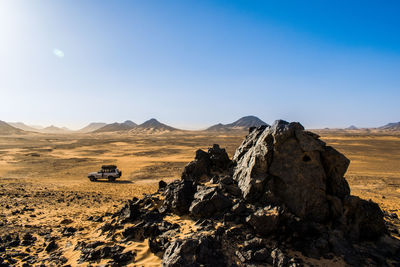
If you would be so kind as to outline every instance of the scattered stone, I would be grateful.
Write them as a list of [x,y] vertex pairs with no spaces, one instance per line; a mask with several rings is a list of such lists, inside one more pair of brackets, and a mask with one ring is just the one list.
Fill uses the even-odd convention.
[[32,236],[30,233],[26,233],[23,237],[22,245],[27,246],[32,245],[37,239],[37,238]]
[[48,245],[47,245],[45,249],[47,253],[48,252],[49,253],[58,248],[58,246],[54,240],[53,240],[51,241],[50,241]]
[[77,230],[76,228],[72,227],[65,227],[64,229],[63,227],[62,234],[64,236],[70,236],[74,235]]
[[74,222],[73,220],[66,218],[68,219],[64,219],[59,223],[62,224],[70,224]]
[[103,222],[103,217],[101,216],[95,216],[93,219],[93,221],[99,223],[99,222]]

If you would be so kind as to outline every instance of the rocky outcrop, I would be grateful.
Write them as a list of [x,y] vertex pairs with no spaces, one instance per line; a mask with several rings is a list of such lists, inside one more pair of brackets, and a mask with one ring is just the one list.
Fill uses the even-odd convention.
[[[185,167],[181,179],[168,184],[160,182],[158,191],[141,199],[133,199],[113,216],[113,221],[104,223],[102,232],[112,239],[124,242],[148,240],[151,252],[162,254],[162,266],[301,266],[308,263],[294,256],[293,252],[302,253],[305,257],[330,259],[335,258],[349,265],[385,265],[400,262],[400,243],[388,235],[382,212],[377,204],[350,195],[350,188],[344,177],[350,162],[345,156],[319,139],[318,135],[305,130],[301,124],[277,121],[270,127],[264,126],[252,128],[231,161],[225,150],[215,145],[207,151],[198,150],[194,160]],[[90,250],[83,257],[91,257],[105,252]],[[174,221],[169,221],[170,216],[184,216]],[[123,255],[127,259],[132,259],[135,255]],[[188,220],[193,224],[188,227]]]
[[325,221],[330,217],[329,201],[327,199],[327,194],[341,198],[350,194],[349,186],[343,177],[349,164],[349,160],[344,156],[331,147],[325,145],[316,134],[304,130],[303,126],[298,123],[289,123],[281,120],[276,122],[269,128],[264,127],[253,129],[235,153],[233,160],[236,164],[233,176],[242,192],[244,199],[251,201],[255,201],[261,198],[266,202],[285,204],[295,215],[301,218],[320,222]]

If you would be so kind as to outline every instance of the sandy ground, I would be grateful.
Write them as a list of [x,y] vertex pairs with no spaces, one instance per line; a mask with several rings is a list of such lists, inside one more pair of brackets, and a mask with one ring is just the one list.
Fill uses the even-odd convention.
[[[76,265],[79,257],[79,251],[74,249],[81,241],[100,240],[99,226],[127,200],[156,190],[158,181],[162,179],[166,181],[179,178],[184,166],[193,159],[195,151],[199,148],[206,149],[216,142],[226,149],[231,157],[246,133],[223,134],[186,132],[174,134],[135,135],[119,134],[73,134],[65,135],[33,134],[17,136],[0,136],[0,236],[17,232],[21,237],[28,232],[37,239],[32,245],[27,245],[22,252],[21,247],[13,248],[23,261],[27,257],[32,257],[50,265],[51,259],[45,249],[49,242],[49,237],[56,238],[65,264]],[[346,176],[354,195],[377,202],[392,217],[400,216],[400,136],[389,134],[374,134],[362,132],[346,132],[320,131],[323,140],[343,153],[352,161]],[[98,170],[102,164],[116,164],[123,172],[123,176],[114,183],[104,182],[90,182],[86,173]],[[126,249],[137,253],[133,266],[159,266],[160,258],[150,252],[146,242],[130,244]],[[190,231],[190,221],[182,221]],[[68,231],[69,227],[77,230],[71,235]],[[400,230],[398,219],[393,221]]]

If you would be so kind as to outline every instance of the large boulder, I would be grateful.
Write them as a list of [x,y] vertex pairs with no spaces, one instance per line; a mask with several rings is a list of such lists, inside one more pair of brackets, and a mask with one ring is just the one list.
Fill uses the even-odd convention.
[[236,165],[233,176],[242,192],[244,198],[248,201],[257,201],[262,195],[269,194],[263,199],[274,203],[279,202],[286,205],[292,213],[301,218],[321,222],[327,220],[330,214],[330,210],[327,193],[342,198],[349,194],[348,184],[343,177],[349,163],[347,158],[320,140],[318,135],[304,130],[303,126],[297,122],[289,123],[278,119],[271,127],[260,127],[252,130],[235,153],[233,160]]

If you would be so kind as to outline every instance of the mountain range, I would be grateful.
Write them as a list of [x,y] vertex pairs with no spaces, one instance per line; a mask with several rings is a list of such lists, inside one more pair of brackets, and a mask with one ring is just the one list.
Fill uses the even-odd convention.
[[157,132],[162,132],[175,131],[179,129],[177,129],[162,123],[157,120],[153,118],[139,125],[129,120],[122,123],[117,123],[117,122],[110,124],[108,124],[92,132],[95,132],[93,133],[109,132],[113,132],[128,131],[132,133],[136,133]]
[[65,127],[57,127],[53,125],[46,127],[39,126],[27,125],[21,122],[7,122],[8,125],[10,125],[15,128],[25,131],[31,132],[48,133],[69,133],[73,131]]
[[[26,132],[52,133],[54,134],[77,133],[94,133],[117,132],[127,132],[135,134],[138,133],[159,133],[177,131],[183,131],[162,123],[153,118],[139,125],[130,120],[120,123],[117,122],[109,124],[98,122],[91,123],[80,130],[73,131],[65,127],[57,127],[53,125],[47,127],[28,125],[21,122],[8,122],[0,121],[0,135],[17,134],[22,134]],[[263,125],[269,125],[255,116],[245,116],[231,123],[225,124],[219,123],[208,128],[204,131],[215,132],[220,132],[246,130],[251,127],[257,127]],[[400,122],[396,122],[394,123],[389,123],[381,127],[365,129],[363,128],[358,128],[353,125],[343,130],[366,130],[389,131],[400,131]]]

